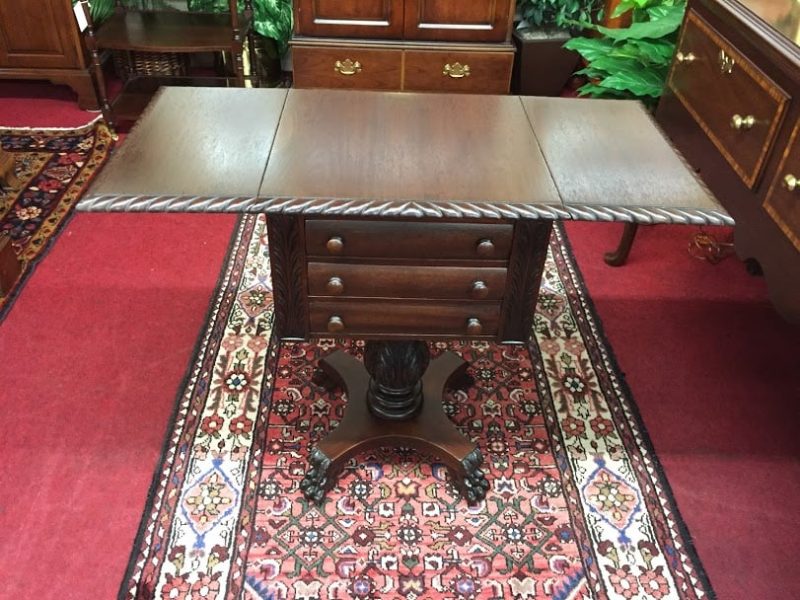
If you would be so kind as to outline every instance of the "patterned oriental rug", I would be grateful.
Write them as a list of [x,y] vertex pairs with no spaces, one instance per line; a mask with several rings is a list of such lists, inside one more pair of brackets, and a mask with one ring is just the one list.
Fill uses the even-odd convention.
[[19,190],[0,192],[0,233],[10,236],[14,251],[23,262],[22,274],[6,295],[0,297],[0,321],[5,316],[24,283],[64,226],[74,205],[107,159],[113,146],[113,140],[106,126],[98,121],[82,127],[73,129],[0,129],[0,143],[3,149],[13,155],[15,162],[15,174],[22,184]]
[[560,227],[554,229],[530,346],[503,346],[482,342],[436,343],[432,351],[454,350],[468,360],[475,385],[466,392],[451,392],[444,403],[449,416],[482,447],[491,489],[484,503],[468,507],[450,484],[444,467],[398,447],[362,456],[347,469],[321,507],[309,505],[298,490],[310,446],[342,419],[345,399],[314,384],[315,361],[338,347],[360,356],[363,342],[330,340],[279,344],[271,334],[272,309],[265,218],[248,216],[241,220],[191,365],[178,400],[120,595],[124,598],[373,599],[447,599],[554,598],[694,599],[714,597],[637,413],[599,325]]

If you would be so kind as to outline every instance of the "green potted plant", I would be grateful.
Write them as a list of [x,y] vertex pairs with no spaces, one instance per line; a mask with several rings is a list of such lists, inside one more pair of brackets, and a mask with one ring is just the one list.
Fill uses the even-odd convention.
[[[255,50],[258,62],[255,67],[260,70],[259,79],[263,82],[276,83],[281,74],[281,59],[286,55],[293,25],[292,4],[291,0],[252,0],[253,16],[253,26],[256,33],[256,39]],[[189,10],[199,12],[219,12],[228,10],[228,0],[187,0]]]
[[589,23],[584,23],[585,28],[599,32],[599,36],[593,37],[574,38],[565,45],[582,56],[587,65],[577,73],[587,78],[587,83],[578,90],[580,95],[614,98],[637,98],[650,108],[654,108],[663,89],[676,46],[678,33],[686,7],[686,0],[623,0],[611,16],[615,17],[631,12],[631,25],[623,28],[612,29]]
[[603,4],[602,0],[517,0],[513,38],[517,50],[512,78],[512,92],[524,95],[558,96],[575,70],[579,57],[577,53],[564,47],[564,43],[571,38],[574,32],[580,29],[580,23],[590,22],[600,14]]

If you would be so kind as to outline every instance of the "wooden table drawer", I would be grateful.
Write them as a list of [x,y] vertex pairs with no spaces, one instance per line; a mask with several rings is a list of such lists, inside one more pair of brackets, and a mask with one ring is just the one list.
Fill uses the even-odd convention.
[[361,335],[389,337],[393,336],[416,337],[446,336],[463,337],[491,337],[497,335],[500,309],[500,304],[478,303],[451,303],[415,301],[361,301],[344,300],[312,300],[309,305],[310,330],[313,335],[334,336],[338,335],[357,336]]
[[800,252],[800,123],[796,123],[789,143],[782,157],[780,166],[765,199],[765,209]]
[[727,161],[749,188],[755,189],[789,100],[788,95],[724,38],[694,12],[690,10],[685,21],[668,84]]
[[308,219],[305,226],[307,255],[321,257],[352,257],[356,258],[429,259],[506,260],[510,253],[513,225],[501,223],[467,223],[349,220]]
[[470,300],[500,302],[504,292],[506,276],[506,268],[488,268],[388,265],[373,265],[327,262],[319,263],[313,262],[308,264],[308,283],[310,295],[323,297],[406,298]]
[[405,51],[404,89],[410,91],[431,91],[500,94],[508,94],[514,56],[513,52],[469,52],[447,51]]
[[294,86],[300,88],[334,88],[380,90],[399,90],[401,86],[402,50],[350,48],[322,47],[309,47],[295,44],[293,48],[294,78]]

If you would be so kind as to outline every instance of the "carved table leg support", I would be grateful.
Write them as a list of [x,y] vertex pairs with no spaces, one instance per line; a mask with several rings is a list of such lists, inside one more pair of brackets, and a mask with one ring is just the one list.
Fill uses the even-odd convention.
[[443,411],[442,400],[445,387],[453,375],[462,375],[467,364],[455,354],[447,352],[431,361],[427,344],[420,342],[371,342],[367,343],[364,364],[340,350],[320,361],[320,368],[347,391],[348,404],[341,424],[312,450],[309,457],[310,467],[300,485],[305,496],[315,502],[321,502],[327,490],[331,489],[346,460],[362,452],[379,446],[405,446],[435,456],[447,466],[457,487],[470,503],[481,501],[490,487],[481,468],[483,458],[476,445],[463,436]]

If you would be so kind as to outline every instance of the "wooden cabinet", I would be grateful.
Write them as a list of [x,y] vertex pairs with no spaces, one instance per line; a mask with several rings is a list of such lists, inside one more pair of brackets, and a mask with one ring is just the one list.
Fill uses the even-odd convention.
[[78,95],[78,103],[82,109],[95,109],[99,107],[80,34],[77,27],[70,0],[41,0],[34,2],[27,0],[0,0],[0,78],[29,79],[46,79],[56,83],[69,85]]
[[[796,40],[800,31],[800,13],[793,11],[789,0],[767,3],[762,0],[690,0],[665,92],[657,111],[657,119],[679,149],[736,221],[735,244],[739,258],[757,261],[766,278],[771,298],[777,309],[788,319],[800,322],[800,188],[796,180],[800,173],[800,143],[797,138],[800,124],[800,51]],[[778,10],[783,1],[785,10]]]
[[509,41],[514,5],[512,0],[367,0],[298,0],[294,3],[296,28],[293,43],[295,87],[425,91],[502,94],[508,93],[515,49]]
[[296,30],[299,34],[312,36],[354,37],[399,39],[403,37],[403,0],[300,0],[295,2],[296,20]]
[[456,0],[405,0],[405,14],[404,35],[405,39],[429,40],[502,42],[507,39],[514,7],[512,0],[471,0],[467,2]]

